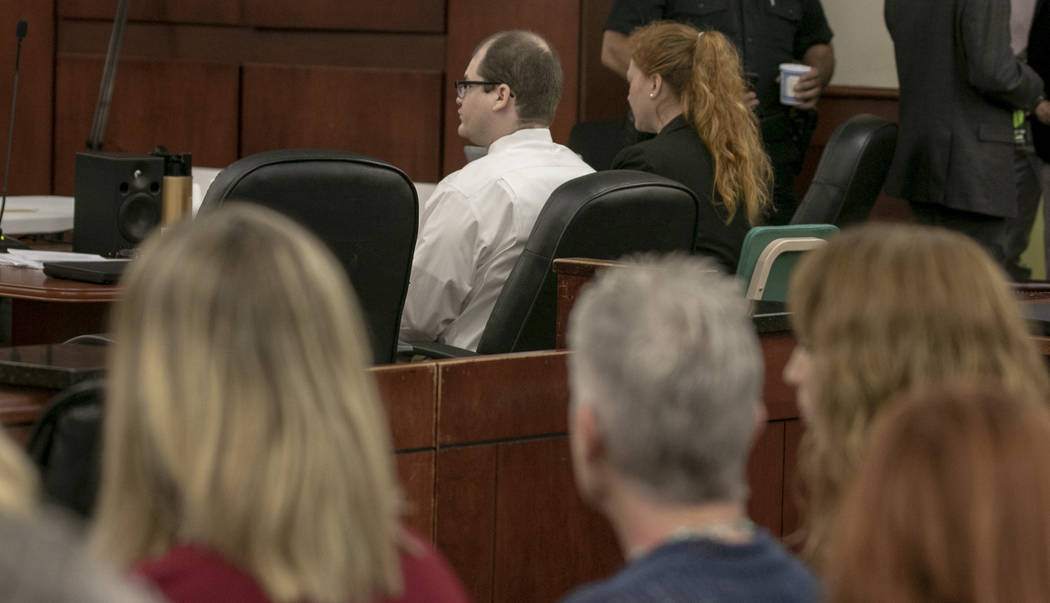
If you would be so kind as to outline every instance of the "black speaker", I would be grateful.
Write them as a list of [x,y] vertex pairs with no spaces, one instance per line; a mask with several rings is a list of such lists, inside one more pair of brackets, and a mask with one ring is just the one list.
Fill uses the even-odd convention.
[[73,251],[114,256],[139,244],[161,222],[164,158],[155,156],[107,152],[81,152],[76,155]]

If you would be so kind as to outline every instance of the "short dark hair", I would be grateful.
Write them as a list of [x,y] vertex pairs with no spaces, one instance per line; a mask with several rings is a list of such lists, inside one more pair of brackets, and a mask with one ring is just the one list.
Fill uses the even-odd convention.
[[515,96],[518,109],[519,119],[522,124],[538,124],[549,126],[553,121],[560,98],[562,86],[562,71],[559,56],[552,46],[535,32],[523,30],[513,30],[493,34],[479,44],[474,54],[487,45],[487,51],[478,68],[478,75],[485,80],[507,84]]

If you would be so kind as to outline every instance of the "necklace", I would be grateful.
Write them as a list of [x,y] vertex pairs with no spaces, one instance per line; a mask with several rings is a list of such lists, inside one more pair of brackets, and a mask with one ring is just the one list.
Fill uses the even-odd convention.
[[650,548],[632,550],[628,556],[632,561],[664,545],[693,540],[708,540],[726,544],[744,544],[752,541],[756,531],[756,526],[751,520],[745,517],[741,517],[731,521],[712,522],[690,525],[677,526],[669,531],[663,539]]
[[678,526],[672,529],[664,539],[664,543],[670,543],[688,540],[711,540],[728,543],[741,543],[748,542],[753,538],[755,530],[755,524],[749,519],[744,516],[730,522],[718,522],[695,525]]

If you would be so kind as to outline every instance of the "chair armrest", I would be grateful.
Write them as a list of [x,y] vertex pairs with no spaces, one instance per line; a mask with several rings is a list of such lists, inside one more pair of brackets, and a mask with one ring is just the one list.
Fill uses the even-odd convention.
[[399,342],[399,352],[404,345],[410,347],[412,355],[420,355],[435,359],[456,358],[478,356],[476,352],[446,344],[437,342]]

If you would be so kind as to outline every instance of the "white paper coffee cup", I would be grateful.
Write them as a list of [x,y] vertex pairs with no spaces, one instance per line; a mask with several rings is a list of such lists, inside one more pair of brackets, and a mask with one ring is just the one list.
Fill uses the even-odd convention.
[[791,63],[785,63],[779,65],[781,79],[780,84],[780,102],[785,105],[800,105],[803,101],[797,98],[795,92],[795,88],[801,76],[809,71],[813,68],[807,65]]

